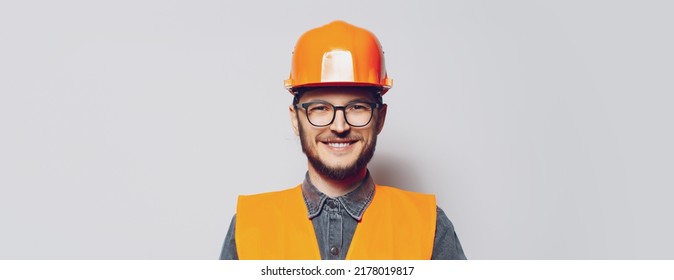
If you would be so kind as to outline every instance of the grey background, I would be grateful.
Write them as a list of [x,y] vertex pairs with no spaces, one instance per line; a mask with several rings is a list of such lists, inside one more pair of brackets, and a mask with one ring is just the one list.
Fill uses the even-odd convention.
[[292,97],[281,87],[288,75],[293,44],[304,31],[340,18],[375,32],[385,49],[389,74],[395,86],[385,97],[390,109],[371,169],[377,182],[420,192],[437,193],[438,202],[453,221],[469,259],[674,259],[673,185],[672,76],[674,72],[672,3],[667,1],[62,1],[1,1],[0,10],[0,259],[216,259],[236,203],[236,195],[281,189],[299,184],[307,166],[286,111]]

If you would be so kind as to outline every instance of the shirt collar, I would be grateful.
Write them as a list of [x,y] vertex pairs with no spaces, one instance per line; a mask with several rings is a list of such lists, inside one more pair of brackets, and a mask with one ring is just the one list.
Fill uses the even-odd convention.
[[[365,177],[357,188],[350,192],[342,196],[335,198],[344,208],[353,219],[360,221],[365,210],[369,205],[372,200],[375,188],[373,180],[368,171]],[[319,215],[326,201],[329,197],[317,189],[312,183],[307,172],[304,182],[302,184],[302,191],[305,203],[308,210],[308,217],[311,219]]]

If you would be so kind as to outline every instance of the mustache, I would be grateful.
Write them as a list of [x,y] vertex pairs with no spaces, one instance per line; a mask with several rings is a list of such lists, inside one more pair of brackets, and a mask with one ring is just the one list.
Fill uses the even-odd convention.
[[321,142],[351,142],[363,140],[363,138],[359,136],[355,135],[348,135],[342,136],[334,134],[330,134],[330,135],[321,136],[317,137],[317,140]]

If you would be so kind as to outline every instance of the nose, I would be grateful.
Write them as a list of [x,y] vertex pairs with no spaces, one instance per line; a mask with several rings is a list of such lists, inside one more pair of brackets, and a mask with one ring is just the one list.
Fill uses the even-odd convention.
[[336,110],[335,115],[335,117],[331,125],[330,124],[330,129],[334,132],[338,134],[341,134],[350,130],[350,127],[346,121],[345,112],[343,109],[341,110]]

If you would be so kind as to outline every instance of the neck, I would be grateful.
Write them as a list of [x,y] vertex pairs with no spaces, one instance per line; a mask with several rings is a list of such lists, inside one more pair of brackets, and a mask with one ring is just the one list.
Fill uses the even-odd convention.
[[357,188],[360,184],[367,174],[367,170],[368,169],[364,168],[354,176],[347,178],[343,180],[337,180],[329,178],[320,173],[315,170],[311,164],[309,164],[308,173],[312,184],[320,191],[325,194],[329,197],[333,198],[341,196],[347,194]]

